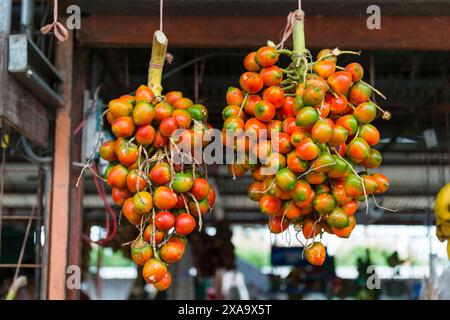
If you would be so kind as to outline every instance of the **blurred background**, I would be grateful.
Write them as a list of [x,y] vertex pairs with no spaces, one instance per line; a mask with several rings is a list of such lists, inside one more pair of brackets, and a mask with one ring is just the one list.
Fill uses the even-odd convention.
[[[81,28],[72,30],[68,41],[60,42],[51,35],[42,35],[39,30],[42,25],[53,21],[53,2],[37,0],[0,0],[0,113],[2,137],[0,175],[0,298],[5,296],[16,273],[27,277],[27,284],[17,294],[17,299],[392,299],[449,298],[450,280],[446,244],[439,242],[435,235],[433,207],[436,194],[450,179],[450,45],[444,36],[450,34],[450,1],[350,1],[304,0],[306,45],[314,55],[322,48],[338,47],[343,50],[362,50],[361,56],[339,57],[340,66],[355,60],[365,67],[365,78],[389,98],[385,101],[377,97],[377,103],[392,112],[391,121],[375,120],[383,139],[377,147],[383,154],[383,164],[379,171],[391,179],[391,189],[377,199],[381,206],[400,210],[394,213],[370,206],[368,216],[361,205],[356,217],[358,225],[349,239],[323,236],[329,257],[323,267],[312,267],[302,257],[301,236],[293,229],[271,238],[264,216],[246,194],[251,175],[233,181],[224,164],[209,167],[209,179],[217,194],[216,208],[207,216],[204,231],[191,235],[187,252],[181,262],[172,266],[173,284],[167,292],[157,293],[145,284],[129,255],[129,247],[121,245],[136,237],[137,229],[123,221],[114,229],[120,210],[107,195],[106,200],[114,211],[109,213],[89,171],[76,188],[82,164],[92,152],[100,125],[101,106],[116,97],[134,90],[146,81],[153,32],[159,28],[159,0],[59,0],[59,20],[64,23],[68,16],[66,8],[75,4],[81,13]],[[271,40],[278,43],[289,12],[297,9],[297,1],[277,0],[254,1],[166,0],[164,4],[164,29],[174,61],[164,67],[163,85],[165,91],[182,90],[185,96],[208,107],[211,125],[222,128],[221,109],[226,106],[225,93],[228,86],[238,86],[244,55]],[[381,29],[369,29],[366,23],[371,14],[367,8],[375,3],[381,11]],[[80,287],[66,286],[67,266],[79,266]],[[370,290],[367,285],[376,274],[381,289]],[[92,242],[106,237],[112,238],[102,246]]]

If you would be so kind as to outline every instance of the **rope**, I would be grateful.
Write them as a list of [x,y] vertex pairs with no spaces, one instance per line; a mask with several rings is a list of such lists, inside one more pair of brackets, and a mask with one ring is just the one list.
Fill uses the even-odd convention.
[[298,10],[290,13],[289,14],[287,18],[287,23],[282,35],[280,43],[275,47],[278,49],[283,49],[284,45],[286,41],[291,35],[293,31],[294,25],[296,21],[303,21],[304,19],[304,13],[302,10],[302,5],[301,0],[298,0]]
[[159,29],[162,33],[163,31],[163,0],[160,0],[160,27]]
[[53,32],[56,38],[61,42],[67,41],[69,37],[69,33],[62,23],[58,22],[58,0],[54,0],[53,22],[42,27],[41,29],[41,33],[45,35],[53,30]]

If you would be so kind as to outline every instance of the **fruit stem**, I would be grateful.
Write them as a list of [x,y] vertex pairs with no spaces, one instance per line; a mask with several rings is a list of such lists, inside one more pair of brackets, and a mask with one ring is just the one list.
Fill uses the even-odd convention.
[[385,110],[384,110],[370,99],[368,100],[375,105],[377,109],[381,111],[382,113],[382,118],[385,120],[390,120],[392,116],[392,115],[389,111]]
[[305,53],[306,51],[305,41],[304,28],[304,11],[302,10],[296,10],[295,14],[297,18],[294,24],[293,31],[293,52],[301,55]]
[[280,54],[284,54],[290,56],[292,56],[293,52],[287,49],[279,49],[276,51]]
[[359,80],[363,83],[369,87],[377,94],[383,98],[385,100],[387,100],[386,96],[385,96],[378,90],[371,85],[366,82],[362,80]]
[[158,30],[154,32],[153,38],[152,51],[151,58],[149,66],[148,75],[148,85],[152,90],[156,96],[160,96],[162,91],[161,78],[162,80],[162,72],[164,64],[167,48],[168,43],[168,39],[162,31]]

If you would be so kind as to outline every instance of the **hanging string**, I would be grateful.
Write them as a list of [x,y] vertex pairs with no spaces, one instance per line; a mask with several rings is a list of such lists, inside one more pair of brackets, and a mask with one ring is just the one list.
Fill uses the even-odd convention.
[[[292,12],[288,15],[287,19],[287,23],[284,29],[282,37],[280,43],[275,47],[278,49],[283,49],[284,47],[285,42],[288,40],[292,33],[296,21],[303,21],[304,17],[304,15],[303,11],[299,10]],[[301,7],[300,0],[299,2],[299,7]]]
[[162,33],[163,31],[163,0],[160,0],[160,27],[159,29]]
[[53,30],[53,32],[56,38],[61,42],[68,40],[69,36],[69,33],[62,23],[58,22],[58,0],[54,0],[54,2],[53,23],[49,24],[46,25],[41,28],[41,33],[45,35],[46,34]]

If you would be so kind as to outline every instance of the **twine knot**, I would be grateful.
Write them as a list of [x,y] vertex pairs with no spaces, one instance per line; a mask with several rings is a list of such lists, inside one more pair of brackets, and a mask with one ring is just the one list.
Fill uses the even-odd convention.
[[61,42],[68,40],[69,36],[69,33],[65,26],[62,23],[58,22],[58,0],[54,0],[53,22],[42,27],[41,29],[41,33],[45,35],[53,30],[53,32],[56,38]]
[[304,12],[301,10],[297,10],[293,12],[290,12],[287,18],[287,23],[284,29],[282,37],[280,43],[275,47],[278,49],[283,49],[284,45],[287,40],[291,35],[296,21],[304,21]]

